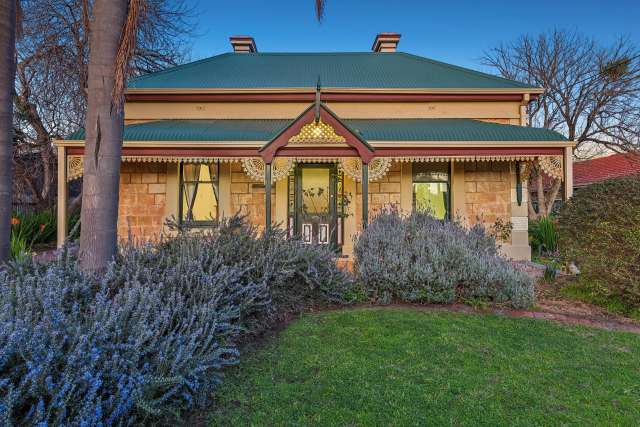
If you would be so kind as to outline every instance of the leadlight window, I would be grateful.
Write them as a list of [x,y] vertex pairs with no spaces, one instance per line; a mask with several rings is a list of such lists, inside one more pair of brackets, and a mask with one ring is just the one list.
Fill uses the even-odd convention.
[[440,162],[423,162],[413,164],[413,209],[418,212],[422,212],[429,213],[439,219],[449,219],[450,203],[450,163]]
[[211,164],[188,163],[181,164],[180,173],[180,217],[181,223],[191,226],[203,226],[212,224],[218,218],[219,194],[218,190],[219,180],[219,164],[216,162]]

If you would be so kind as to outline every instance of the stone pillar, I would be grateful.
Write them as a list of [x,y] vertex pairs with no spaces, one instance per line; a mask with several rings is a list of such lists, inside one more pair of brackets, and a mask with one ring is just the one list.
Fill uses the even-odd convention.
[[57,148],[57,247],[62,247],[66,240],[68,232],[67,217],[68,192],[67,177],[67,167],[66,148],[59,146]]
[[531,260],[531,249],[529,245],[528,232],[528,190],[526,181],[521,183],[522,193],[522,197],[520,203],[518,201],[518,184],[517,179],[519,175],[517,172],[518,162],[510,162],[511,200],[511,222],[513,227],[511,234],[511,245],[505,244],[503,247],[505,254],[516,260]]

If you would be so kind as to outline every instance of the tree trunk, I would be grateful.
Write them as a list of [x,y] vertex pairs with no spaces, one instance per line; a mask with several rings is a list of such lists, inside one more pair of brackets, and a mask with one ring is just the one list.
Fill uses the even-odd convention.
[[86,121],[86,132],[81,219],[82,224],[80,243],[80,267],[87,272],[98,273],[103,271],[116,254],[117,246],[117,223],[119,192],[119,179],[123,130],[123,115],[122,100],[114,106],[113,95],[115,80],[115,65],[128,8],[128,0],[96,0],[94,4],[94,18],[91,34],[88,73],[88,99]]
[[12,180],[13,168],[12,161],[13,139],[13,96],[14,90],[15,68],[16,0],[7,0],[0,2],[0,263],[7,261],[10,255],[10,244],[12,201]]
[[555,179],[552,188],[550,188],[546,197],[546,209],[544,212],[544,216],[548,216],[552,213],[554,205],[555,200],[558,194],[562,184],[562,181],[559,179]]

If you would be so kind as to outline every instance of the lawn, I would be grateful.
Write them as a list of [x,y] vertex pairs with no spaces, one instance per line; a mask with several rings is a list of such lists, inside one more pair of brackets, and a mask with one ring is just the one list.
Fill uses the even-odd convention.
[[406,425],[638,425],[640,421],[640,336],[578,327],[566,327],[546,321],[408,309],[385,308],[338,311],[306,316],[295,322],[228,372],[211,416],[210,425],[347,425],[351,426]]

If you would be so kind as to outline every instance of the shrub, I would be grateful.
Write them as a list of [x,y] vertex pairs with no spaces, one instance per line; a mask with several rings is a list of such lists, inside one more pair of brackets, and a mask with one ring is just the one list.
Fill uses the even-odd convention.
[[12,258],[22,262],[31,252],[34,245],[51,243],[55,240],[56,230],[56,218],[55,213],[51,210],[44,210],[33,213],[13,213],[11,221],[11,226],[10,245]]
[[348,278],[336,268],[330,252],[323,248],[303,247],[298,241],[285,241],[281,232],[275,232],[267,237],[259,236],[237,217],[221,224],[209,233],[183,234],[152,244],[125,247],[106,273],[99,278],[85,276],[75,268],[75,259],[65,255],[55,262],[42,265],[29,260],[0,272],[0,425],[129,425],[174,416],[192,408],[203,408],[221,380],[223,368],[239,361],[238,342],[249,334],[260,333],[283,315],[283,310],[299,311],[308,306],[343,302],[342,293],[349,290]]
[[360,284],[371,299],[382,302],[397,300],[413,302],[444,303],[453,302],[457,296],[463,298],[480,298],[502,303],[507,302],[516,307],[524,307],[532,304],[534,296],[532,282],[527,275],[514,269],[510,263],[499,256],[495,238],[488,234],[480,223],[467,230],[457,222],[443,222],[425,214],[415,213],[403,219],[396,212],[386,212],[378,215],[357,240],[355,248],[355,270]]
[[558,248],[558,239],[557,222],[552,218],[548,217],[544,217],[537,220],[533,220],[529,222],[529,238],[531,246],[533,252],[540,256],[556,252]]
[[579,285],[596,300],[610,300],[622,303],[628,312],[640,306],[640,175],[598,183],[579,190],[563,207],[559,214],[559,248],[565,262],[576,262],[580,270]]
[[51,243],[55,241],[56,231],[56,215],[54,211],[48,209],[31,213],[14,213],[13,217],[14,219],[12,228],[12,232],[21,236],[27,242],[34,244],[38,244]]

